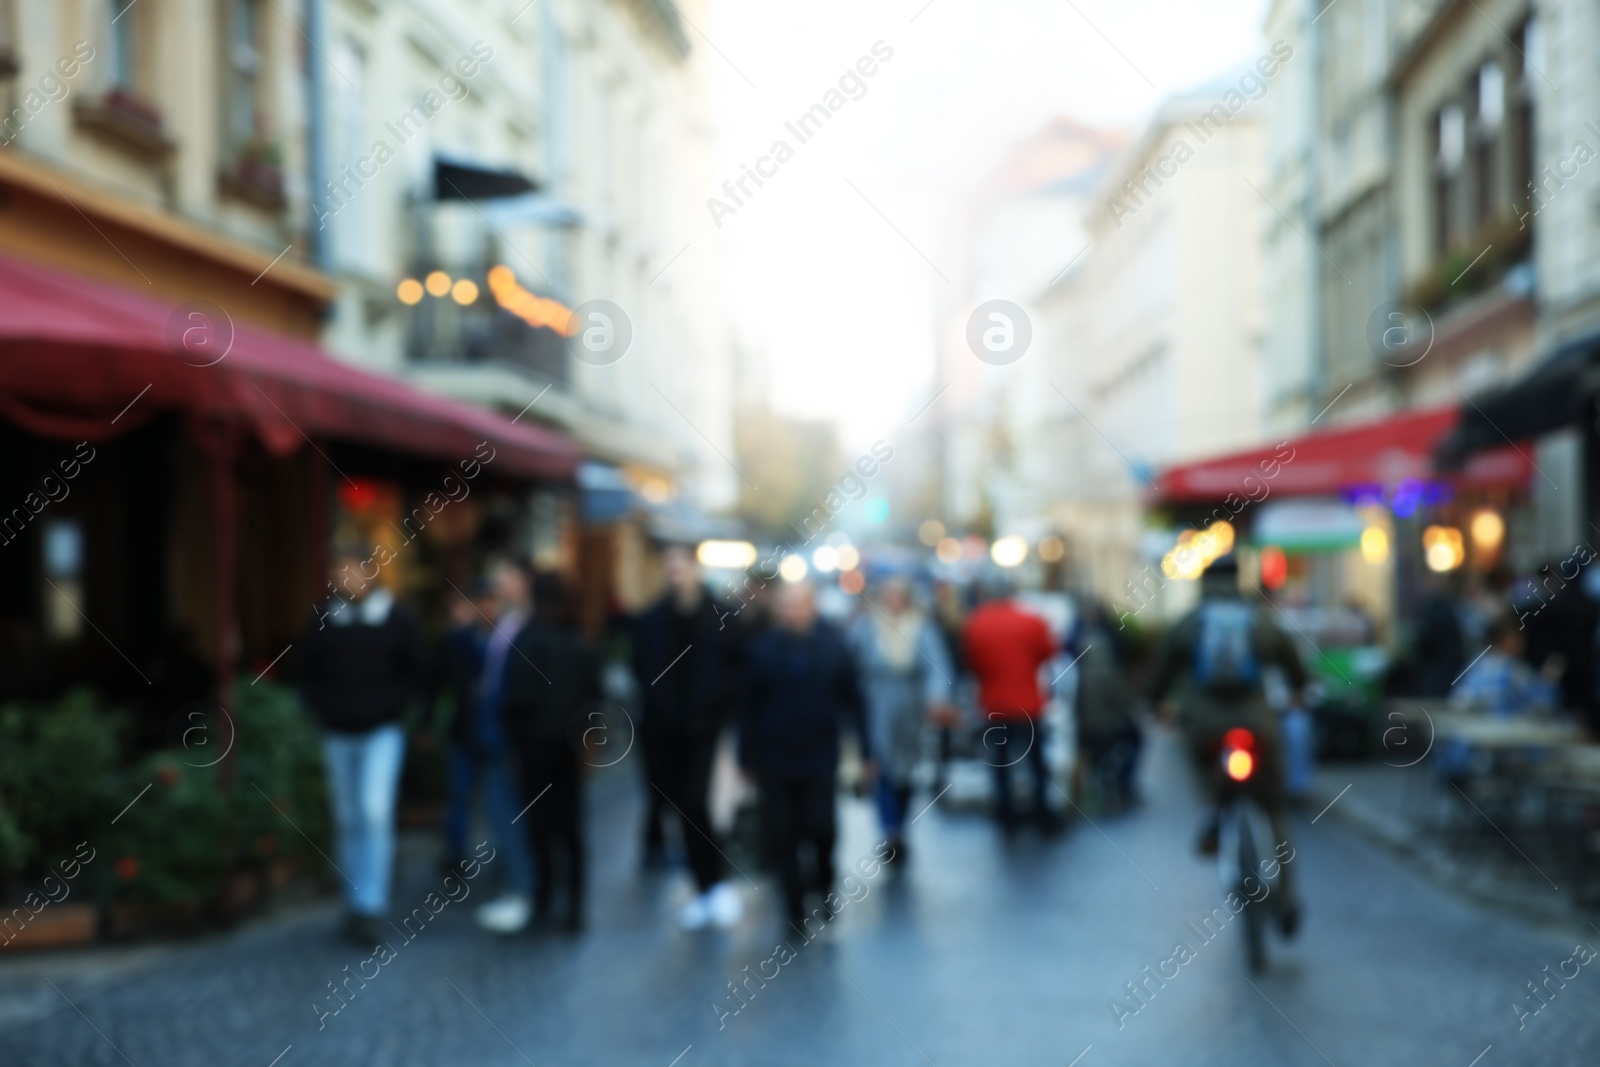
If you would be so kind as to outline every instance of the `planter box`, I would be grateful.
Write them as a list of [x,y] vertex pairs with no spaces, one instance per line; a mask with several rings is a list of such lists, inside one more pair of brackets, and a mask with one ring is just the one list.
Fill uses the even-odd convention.
[[94,905],[63,903],[48,905],[38,914],[9,942],[0,945],[0,949],[35,949],[86,944],[95,940],[98,923],[98,912]]

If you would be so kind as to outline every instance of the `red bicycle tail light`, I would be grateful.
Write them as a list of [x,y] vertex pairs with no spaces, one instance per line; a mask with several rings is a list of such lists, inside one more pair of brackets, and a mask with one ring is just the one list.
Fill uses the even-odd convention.
[[1222,746],[1225,750],[1230,749],[1238,749],[1253,753],[1255,746],[1255,738],[1251,731],[1245,728],[1232,728],[1225,733],[1222,740]]

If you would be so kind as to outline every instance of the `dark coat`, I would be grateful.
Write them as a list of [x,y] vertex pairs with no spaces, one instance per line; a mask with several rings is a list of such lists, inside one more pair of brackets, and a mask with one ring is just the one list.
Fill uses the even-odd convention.
[[703,596],[687,620],[678,615],[669,595],[630,620],[631,666],[642,696],[641,728],[647,731],[680,732],[703,736],[716,734],[725,722],[737,687],[740,656],[740,630],[723,622],[729,613],[709,596]]
[[436,685],[449,697],[452,707],[449,718],[448,737],[453,744],[466,746],[472,743],[487,639],[477,626],[452,627],[444,636],[438,657]]
[[507,734],[517,745],[564,745],[575,751],[588,727],[586,716],[601,713],[600,661],[594,650],[573,631],[536,619],[528,623],[516,634],[506,658],[503,715]]
[[[339,625],[319,616],[312,619],[300,644],[300,687],[306,703],[328,731],[359,734],[400,720],[410,700],[421,696],[429,681],[428,660],[421,627],[408,608],[396,602],[381,625],[369,625],[358,618],[346,625]],[[359,612],[359,606],[351,603],[341,610]]]
[[837,770],[841,723],[853,731],[865,749],[864,713],[856,664],[844,636],[833,626],[819,619],[808,634],[802,635],[774,626],[753,637],[745,659],[739,752],[742,766],[757,773],[782,777],[832,777]]

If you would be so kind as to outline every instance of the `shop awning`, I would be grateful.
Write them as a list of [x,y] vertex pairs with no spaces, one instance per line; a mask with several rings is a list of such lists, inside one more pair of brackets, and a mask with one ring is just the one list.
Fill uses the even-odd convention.
[[1600,389],[1600,334],[1594,334],[1560,345],[1521,380],[1491,393],[1473,398],[1461,406],[1461,423],[1440,442],[1436,454],[1441,467],[1454,468],[1486,449],[1501,448],[1507,440],[1519,441],[1541,436],[1582,422],[1588,415],[1593,398]]
[[313,439],[332,439],[449,461],[471,458],[480,441],[495,449],[494,469],[521,477],[570,479],[581,456],[577,445],[559,433],[419,391],[406,383],[361,370],[332,358],[314,344],[229,320],[227,312],[212,305],[180,305],[0,256],[0,415],[36,434],[60,438],[101,440],[133,428],[163,410],[244,423],[274,454],[288,454]]
[[[1206,503],[1223,500],[1231,493],[1242,499],[1261,498],[1264,490],[1271,495],[1334,496],[1348,490],[1371,486],[1392,488],[1408,480],[1427,480],[1437,476],[1432,459],[1433,448],[1458,424],[1458,410],[1447,409],[1408,413],[1376,422],[1327,430],[1273,445],[1167,469],[1157,477],[1156,500],[1171,503]],[[1500,448],[1478,453],[1461,469],[1450,474],[1449,481],[1459,487],[1514,487],[1526,484],[1533,473],[1532,461],[1502,441]]]

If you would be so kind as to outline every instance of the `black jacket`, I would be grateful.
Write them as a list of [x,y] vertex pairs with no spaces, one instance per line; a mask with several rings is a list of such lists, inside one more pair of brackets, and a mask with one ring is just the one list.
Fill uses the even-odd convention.
[[503,714],[508,736],[518,745],[568,745],[576,752],[590,726],[604,726],[598,719],[591,721],[586,716],[602,713],[599,659],[590,646],[572,631],[534,619],[516,634],[506,660]]
[[641,726],[644,730],[685,732],[702,735],[715,734],[723,725],[736,687],[739,665],[738,630],[722,621],[727,613],[710,596],[702,596],[695,610],[686,618],[678,614],[669,595],[631,619],[631,666],[642,696]]
[[428,681],[427,654],[420,625],[407,607],[395,602],[381,625],[370,625],[360,620],[360,605],[352,603],[340,610],[357,613],[354,621],[341,626],[321,616],[314,616],[300,644],[300,686],[305,702],[329,731],[358,734],[400,720],[410,700],[420,696]]
[[802,635],[775,626],[752,638],[745,664],[746,691],[741,702],[740,763],[756,773],[788,777],[831,777],[837,769],[841,722],[853,731],[865,747],[864,713],[856,664],[844,637],[830,624],[819,619],[808,634]]

